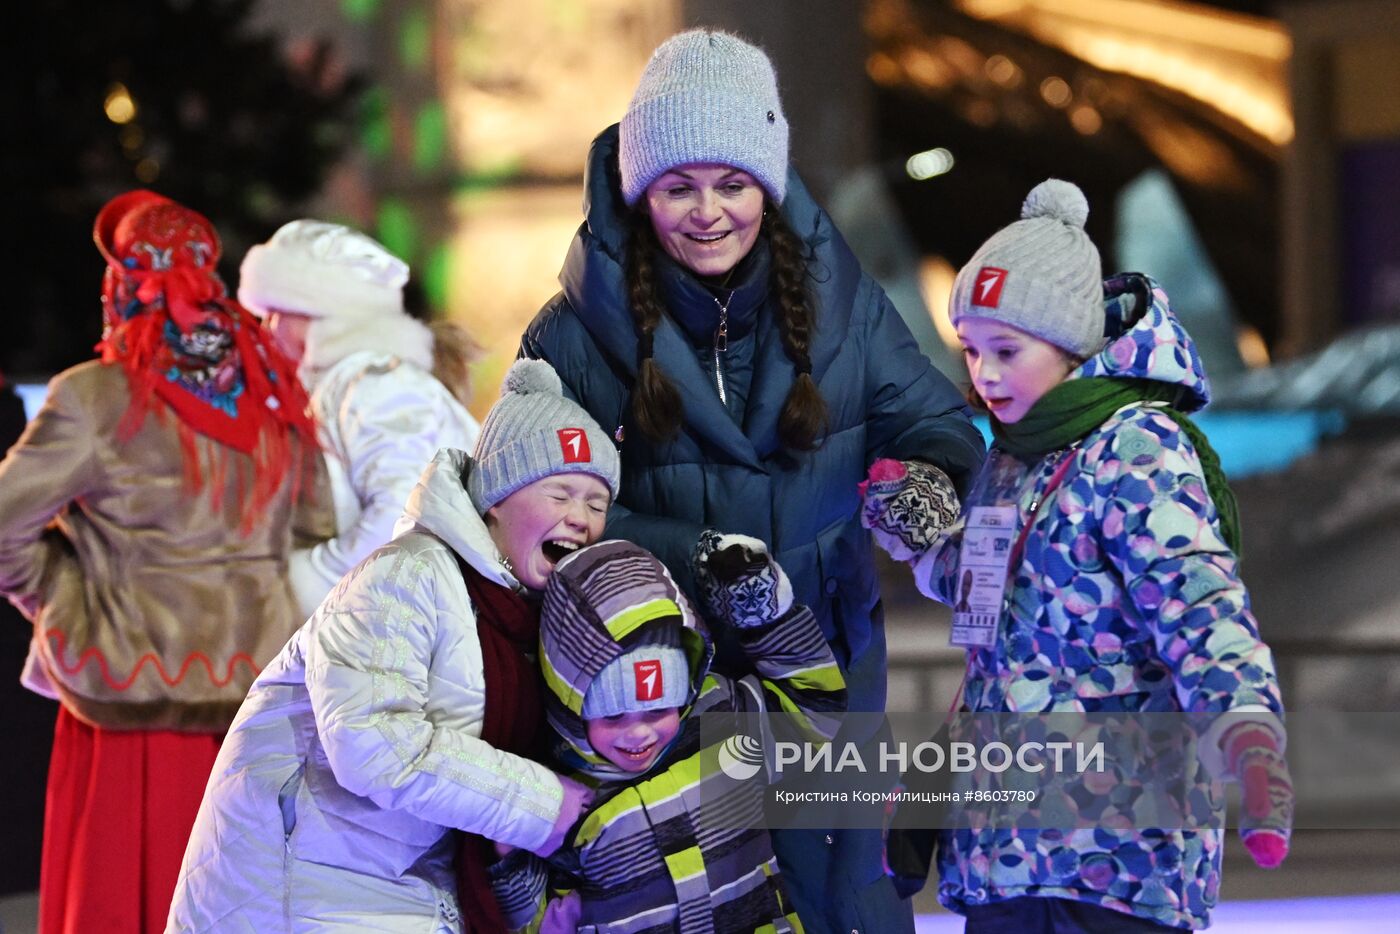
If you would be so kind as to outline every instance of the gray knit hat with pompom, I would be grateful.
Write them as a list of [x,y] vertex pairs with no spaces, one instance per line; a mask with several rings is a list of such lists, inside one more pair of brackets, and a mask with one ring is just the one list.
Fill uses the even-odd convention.
[[652,182],[673,167],[693,163],[717,163],[737,167],[750,173],[776,204],[784,201],[788,163],[789,127],[782,110],[775,73],[765,52],[736,36],[720,31],[694,29],[675,35],[656,48],[640,80],[620,127],[619,164],[624,201],[634,205]]
[[999,321],[1040,338],[1082,359],[1094,355],[1104,344],[1105,315],[1100,253],[1083,229],[1090,210],[1084,194],[1074,183],[1050,178],[1033,188],[1023,203],[1021,219],[989,237],[957,275],[950,300],[950,319],[955,326],[962,317],[978,317]]
[[560,378],[547,361],[520,359],[511,366],[502,385],[502,396],[486,415],[473,457],[474,463],[467,480],[467,490],[478,512],[482,514],[516,491],[547,476],[565,473],[589,473],[604,481],[614,499],[619,491],[620,465],[618,454],[607,434],[581,406],[563,396]]

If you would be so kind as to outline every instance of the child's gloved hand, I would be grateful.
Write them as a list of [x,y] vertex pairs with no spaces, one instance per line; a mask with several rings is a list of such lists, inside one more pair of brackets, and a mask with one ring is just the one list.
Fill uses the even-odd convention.
[[565,776],[557,776],[563,788],[563,800],[560,812],[548,837],[532,852],[541,857],[548,857],[562,846],[568,832],[591,805],[594,795],[593,790]]
[[1242,786],[1243,810],[1240,826],[1241,837],[1251,856],[1260,867],[1270,869],[1280,865],[1288,853],[1294,808],[1294,794],[1286,761],[1281,753],[1279,740],[1273,729],[1259,722],[1242,722],[1230,728],[1219,741],[1227,764]]
[[896,560],[907,562],[917,560],[931,547],[940,532],[953,524],[958,517],[960,505],[954,484],[942,470],[920,461],[901,461],[883,458],[872,463],[866,479],[858,487],[863,499],[861,514],[862,525],[873,532],[876,542]]
[[578,892],[574,891],[548,903],[541,921],[539,929],[540,934],[576,934],[581,915],[581,898]]
[[771,557],[762,540],[735,534],[723,535],[710,528],[701,533],[693,559],[697,587],[709,614],[740,628],[763,626],[783,616],[792,607],[793,597],[791,585],[785,573]]

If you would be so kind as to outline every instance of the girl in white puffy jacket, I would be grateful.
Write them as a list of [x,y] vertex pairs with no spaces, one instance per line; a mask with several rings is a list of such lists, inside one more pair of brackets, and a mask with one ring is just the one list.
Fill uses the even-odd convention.
[[401,534],[353,567],[253,685],[219,753],[183,862],[167,931],[260,931],[323,930],[444,932],[471,929],[492,908],[484,875],[474,877],[471,845],[459,852],[459,830],[545,855],[556,850],[590,798],[584,788],[528,758],[544,728],[542,688],[532,654],[538,643],[538,597],[559,559],[598,538],[620,477],[617,453],[608,437],[580,407],[563,397],[554,369],[539,361],[519,361],[507,376],[503,396],[487,417],[475,455],[444,449],[430,464],[409,499]]
[[290,561],[292,581],[303,615],[309,615],[338,580],[375,548],[387,541],[419,474],[441,447],[472,451],[480,428],[443,379],[436,363],[456,341],[404,313],[404,291],[410,269],[373,239],[342,225],[303,219],[283,225],[267,242],[250,248],[240,269],[239,301],[261,318],[289,357],[300,362],[299,374],[308,391],[330,480],[335,519],[334,535],[313,547],[295,550]]

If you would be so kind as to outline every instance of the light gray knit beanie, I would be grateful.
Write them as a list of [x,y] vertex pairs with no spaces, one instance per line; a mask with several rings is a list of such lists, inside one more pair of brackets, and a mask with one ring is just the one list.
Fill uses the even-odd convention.
[[[581,711],[582,718],[587,720],[649,710],[685,707],[691,692],[691,670],[685,651],[679,646],[678,631],[672,640],[639,645],[623,653],[603,667],[587,688]],[[675,629],[679,631],[679,620],[677,616]]]
[[619,492],[620,463],[617,451],[606,433],[582,407],[562,395],[562,384],[554,368],[544,361],[524,359],[514,362],[502,385],[502,396],[489,411],[482,426],[467,483],[468,494],[481,515],[515,491],[545,477],[556,474],[581,472],[595,475],[605,483],[614,499]]
[[650,183],[674,166],[693,163],[720,163],[742,169],[752,174],[776,204],[785,198],[788,161],[789,128],[781,106],[776,77],[770,59],[758,48],[733,35],[719,31],[697,29],[676,34],[656,48],[640,80],[620,128],[619,162],[624,200],[629,206],[637,203]]
[[1105,342],[1105,318],[1101,260],[1098,250],[1084,231],[1089,209],[1086,197],[1074,183],[1050,178],[1033,188],[1023,203],[1021,219],[989,237],[957,275],[950,300],[950,319],[955,326],[962,317],[978,317],[999,321],[1040,338],[1083,359],[1099,351]]

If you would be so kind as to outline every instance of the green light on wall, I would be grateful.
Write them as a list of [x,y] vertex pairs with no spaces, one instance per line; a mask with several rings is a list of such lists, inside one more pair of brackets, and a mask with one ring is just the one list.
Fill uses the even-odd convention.
[[389,157],[392,147],[392,130],[389,118],[387,94],[382,87],[375,86],[366,91],[363,98],[362,125],[362,146],[372,160],[383,161]]
[[407,204],[399,198],[386,198],[380,205],[377,216],[378,239],[391,252],[412,266],[419,247],[420,234],[417,222]]
[[507,184],[521,175],[524,169],[523,160],[517,156],[510,156],[500,160],[481,166],[472,171],[462,174],[456,178],[455,188],[457,192],[470,196],[479,192],[486,191]]
[[443,242],[435,245],[431,250],[422,268],[422,283],[430,307],[439,312],[447,307],[450,286],[452,254],[447,243]]
[[372,18],[378,13],[380,6],[380,0],[341,0],[341,9],[345,16],[353,22],[363,22]]
[[429,171],[442,168],[447,150],[447,125],[445,111],[440,101],[433,100],[422,107],[415,118],[414,132],[413,164],[418,171]]
[[431,42],[431,29],[427,13],[420,9],[409,12],[404,16],[399,34],[399,42],[400,56],[405,66],[412,70],[421,71],[428,65]]
[[587,4],[576,0],[552,0],[549,4],[549,13],[558,26],[574,31],[580,31],[587,23],[588,11]]

